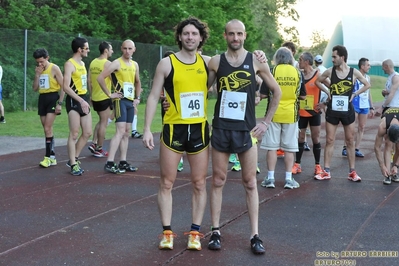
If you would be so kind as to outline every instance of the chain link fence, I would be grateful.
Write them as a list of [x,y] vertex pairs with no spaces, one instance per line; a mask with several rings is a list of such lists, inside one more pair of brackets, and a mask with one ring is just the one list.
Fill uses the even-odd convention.
[[[3,68],[3,77],[2,81],[3,91],[3,102],[5,109],[9,112],[23,110],[33,110],[37,109],[38,93],[34,92],[32,88],[36,63],[33,57],[33,52],[39,48],[45,48],[49,53],[51,62],[59,66],[62,72],[66,61],[72,56],[71,42],[77,36],[85,37],[88,41],[90,48],[90,52],[87,58],[83,59],[87,69],[92,60],[100,55],[98,45],[103,41],[107,41],[112,44],[114,52],[111,61],[121,56],[121,52],[120,48],[123,40],[105,40],[87,36],[62,34],[49,32],[41,32],[26,30],[0,29],[0,48],[3,53],[0,59],[0,64]],[[145,102],[151,88],[152,80],[156,67],[164,52],[168,50],[178,51],[178,47],[165,46],[161,45],[140,43],[134,40],[136,47],[136,51],[133,55],[133,60],[139,64],[140,70],[140,76],[143,90],[142,99]]]

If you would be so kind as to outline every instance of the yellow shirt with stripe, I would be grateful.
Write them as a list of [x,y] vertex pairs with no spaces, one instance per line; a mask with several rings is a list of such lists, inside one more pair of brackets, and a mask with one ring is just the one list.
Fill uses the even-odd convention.
[[207,120],[207,96],[208,90],[207,86],[208,70],[204,61],[200,54],[196,54],[196,61],[191,64],[186,64],[182,62],[173,54],[169,56],[171,62],[172,68],[170,73],[166,79],[164,84],[167,100],[170,104],[170,108],[165,113],[163,120],[164,124],[190,124],[201,123]]
[[[101,88],[101,87],[97,81],[97,78],[102,71],[103,71],[105,63],[108,61],[106,58],[102,59],[95,58],[91,63],[89,68],[90,70],[90,77],[92,85],[91,98],[94,101],[100,101],[105,100],[110,98],[105,94]],[[111,81],[110,77],[106,77],[105,79],[105,83],[107,88],[110,93],[111,91]]]
[[39,78],[39,93],[42,94],[48,93],[57,92],[60,90],[60,85],[52,74],[52,69],[54,65],[53,63],[49,63],[48,67],[42,73]]
[[135,96],[135,89],[134,87],[136,71],[136,67],[133,60],[129,60],[130,65],[126,64],[124,60],[121,58],[119,58],[120,66],[119,70],[111,74],[112,78],[112,83],[115,89],[115,91],[121,92],[124,96],[124,98],[128,99],[133,101]]
[[281,88],[282,94],[278,107],[273,117],[272,121],[278,123],[294,123],[298,121],[299,117],[299,102],[298,98],[300,93],[300,87],[301,77],[299,71],[293,66],[289,64],[281,64],[274,67],[273,71],[273,75],[275,79]]
[[75,72],[72,73],[71,79],[70,86],[72,90],[79,95],[85,95],[87,92],[87,73],[84,62],[83,61],[81,65],[72,58],[68,60],[75,66]]

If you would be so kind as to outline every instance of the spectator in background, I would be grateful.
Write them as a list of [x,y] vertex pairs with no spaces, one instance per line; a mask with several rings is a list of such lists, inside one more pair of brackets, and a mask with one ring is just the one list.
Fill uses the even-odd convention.
[[63,84],[63,76],[60,68],[56,65],[49,62],[49,55],[47,49],[41,48],[34,51],[33,56],[36,62],[35,75],[32,88],[36,92],[40,92],[38,103],[38,114],[40,117],[41,123],[43,127],[45,136],[45,155],[43,161],[40,162],[40,166],[45,168],[52,166],[57,165],[54,148],[53,124],[57,115],[61,114],[62,105],[65,93],[62,88]]
[[[306,93],[304,86],[302,88],[302,77],[298,68],[294,67],[294,60],[292,52],[287,47],[281,47],[276,52],[273,59],[275,66],[272,71],[274,77],[281,89],[282,95],[277,109],[272,119],[270,126],[263,137],[260,149],[267,149],[267,157],[266,161],[268,169],[268,173],[261,185],[262,187],[271,188],[275,188],[275,179],[274,174],[277,161],[277,155],[276,151],[280,148],[284,150],[285,154],[284,160],[285,164],[285,183],[284,188],[289,189],[299,188],[299,184],[292,176],[292,168],[294,164],[294,153],[298,151],[298,130],[299,108],[299,99],[305,99]],[[274,97],[269,95],[269,97]]]

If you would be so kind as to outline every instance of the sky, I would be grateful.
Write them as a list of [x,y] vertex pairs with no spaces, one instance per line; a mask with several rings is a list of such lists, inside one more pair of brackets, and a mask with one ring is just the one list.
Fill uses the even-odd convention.
[[399,17],[399,11],[395,6],[396,0],[316,0],[297,0],[297,4],[293,7],[299,14],[300,18],[297,23],[292,20],[281,19],[280,21],[283,25],[294,26],[297,28],[300,36],[300,46],[310,47],[312,43],[310,39],[314,31],[320,32],[323,37],[327,40],[329,40],[337,24],[341,21],[341,17],[350,15],[363,16],[380,16]]

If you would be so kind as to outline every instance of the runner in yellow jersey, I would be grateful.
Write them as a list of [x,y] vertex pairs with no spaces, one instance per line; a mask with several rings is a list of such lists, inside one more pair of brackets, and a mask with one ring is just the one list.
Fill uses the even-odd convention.
[[[108,120],[110,117],[110,111],[113,109],[112,104],[112,100],[104,92],[97,81],[98,76],[111,62],[107,59],[112,56],[113,52],[112,46],[109,42],[101,42],[99,46],[100,56],[92,61],[89,68],[88,83],[88,87],[91,97],[92,104],[93,108],[97,113],[99,117],[99,120],[94,129],[92,142],[88,149],[92,152],[95,157],[108,157],[108,152],[103,149],[103,143],[105,138],[106,128],[108,124]],[[106,92],[111,93],[111,80],[109,76],[105,80],[108,91]]]
[[[85,171],[80,167],[80,163],[78,160],[79,155],[92,133],[92,119],[90,112],[89,98],[87,94],[87,73],[84,62],[81,60],[88,55],[89,49],[88,41],[84,38],[80,37],[76,37],[71,44],[73,55],[64,65],[64,74],[63,89],[67,95],[66,100],[66,109],[68,113],[69,128],[70,132],[68,139],[67,145],[69,157],[67,164],[71,169],[71,174],[76,176],[81,175]],[[82,134],[78,137],[80,129],[82,130]]]
[[150,95],[147,100],[143,140],[144,145],[151,150],[155,149],[153,135],[150,128],[160,96],[164,88],[166,99],[170,106],[163,116],[163,127],[161,136],[160,155],[160,166],[161,176],[158,194],[158,204],[161,216],[161,221],[163,228],[163,237],[159,245],[159,249],[173,249],[173,239],[175,235],[171,229],[172,207],[172,190],[177,174],[176,170],[182,154],[186,151],[191,170],[191,179],[193,192],[192,201],[192,221],[187,248],[194,250],[201,250],[201,236],[200,229],[206,204],[206,180],[209,156],[208,148],[209,144],[209,131],[207,119],[207,84],[208,74],[206,64],[210,57],[202,56],[197,53],[198,48],[202,47],[208,38],[208,25],[196,18],[190,18],[180,22],[176,27],[175,39],[179,46],[180,51],[161,60],[157,66]]
[[[104,167],[105,171],[117,174],[127,172],[125,171],[136,172],[138,168],[131,165],[127,162],[127,152],[131,126],[134,114],[134,107],[140,103],[141,85],[139,74],[139,65],[134,61],[131,58],[136,50],[135,43],[131,40],[125,40],[122,44],[121,50],[123,54],[121,57],[115,60],[104,69],[97,78],[97,80],[102,89],[107,96],[114,99],[114,109],[116,121],[116,132],[110,142],[108,158],[107,162]],[[112,83],[116,93],[110,93],[105,82],[105,78],[111,75],[112,79]],[[120,161],[118,166],[114,161],[116,153],[119,147],[120,149]]]
[[63,99],[65,94],[64,90],[62,90],[63,78],[62,72],[58,66],[49,62],[49,55],[47,50],[43,48],[39,48],[32,54],[37,64],[35,71],[35,76],[32,87],[34,91],[38,91],[40,94],[38,104],[38,112],[45,135],[45,155],[43,161],[40,162],[40,166],[46,168],[57,164],[54,149],[54,143],[53,124],[57,115],[61,113],[61,107],[63,103]]

